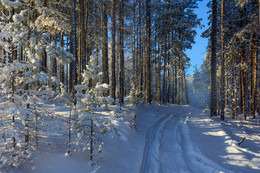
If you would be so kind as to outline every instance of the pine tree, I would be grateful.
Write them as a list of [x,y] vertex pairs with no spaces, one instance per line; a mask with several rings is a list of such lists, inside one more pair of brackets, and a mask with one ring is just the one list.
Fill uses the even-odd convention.
[[[76,0],[72,0],[71,8],[72,6],[71,13],[71,18],[72,16],[71,23],[72,21],[71,26],[72,29],[71,34],[71,50],[72,54],[76,60],[76,8]],[[71,92],[74,98],[75,91],[74,90],[74,86],[75,86],[77,82],[76,77],[76,64],[75,60],[70,63],[70,84],[69,82],[70,94]]]
[[216,38],[217,30],[216,32],[217,24],[217,2],[216,0],[212,0],[212,14],[211,37],[211,65],[210,63],[211,71],[211,85],[210,83],[211,89],[211,97],[210,112],[210,116],[216,116],[217,114],[217,98],[216,77],[216,42]]
[[124,6],[123,4],[125,3],[121,0],[119,0],[119,33],[120,31],[119,38],[119,57],[120,61],[119,72],[119,102],[121,106],[124,104],[124,95],[125,87],[124,80],[125,76],[124,69],[124,18],[123,14]]
[[112,48],[111,49],[111,89],[110,94],[113,99],[116,100],[116,75],[115,71],[116,57],[115,51],[116,51],[115,47],[116,41],[115,43],[116,27],[116,15],[115,17],[116,11],[116,1],[114,0],[112,0],[111,18],[111,44]]
[[101,5],[101,12],[102,30],[102,71],[104,75],[102,80],[104,84],[105,83],[109,84],[109,79],[108,56],[108,19],[107,15],[108,11],[107,7],[107,3],[105,0]]
[[[115,102],[114,101],[113,98],[102,96],[109,90],[109,86],[105,83],[101,83],[103,76],[100,65],[96,66],[96,60],[92,55],[90,60],[89,65],[86,65],[86,70],[82,73],[83,80],[81,85],[76,85],[75,89],[77,92],[76,97],[77,99],[76,112],[73,113],[73,128],[77,133],[77,137],[73,143],[76,144],[78,151],[90,151],[90,160],[93,160],[93,155],[95,149],[101,153],[101,148],[103,144],[102,140],[102,136],[108,133],[113,133],[115,128],[112,122],[116,118],[114,115],[106,117],[105,115],[101,115],[100,113],[96,113],[96,111],[106,111],[110,109],[109,105]],[[90,78],[94,79],[94,80],[98,81],[96,85],[90,88],[89,85]],[[95,71],[99,71],[98,75]]]
[[147,84],[146,83],[147,87],[146,93],[148,95],[146,96],[147,102],[149,104],[151,104],[152,99],[151,92],[152,88],[151,90],[152,85],[151,87],[152,80],[151,75],[151,13],[150,0],[146,0],[146,38],[147,36],[146,40],[147,48],[146,47],[147,54],[146,52],[147,70],[147,80],[146,78]]
[[225,103],[225,85],[224,80],[225,76],[224,72],[225,74],[224,64],[225,66],[224,51],[224,37],[223,33],[224,27],[224,0],[222,0],[221,3],[221,66],[220,83],[220,113],[220,117],[222,121],[224,121],[225,111],[224,113]]

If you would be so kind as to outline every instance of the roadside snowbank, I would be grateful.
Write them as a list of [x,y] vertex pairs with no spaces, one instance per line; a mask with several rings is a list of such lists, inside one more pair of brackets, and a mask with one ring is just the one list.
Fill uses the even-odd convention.
[[[191,133],[191,142],[198,147],[202,154],[225,169],[224,173],[225,172],[260,172],[260,138],[259,134],[260,130],[260,126],[259,119],[254,120],[249,117],[247,121],[243,121],[239,116],[235,121],[230,117],[226,117],[226,121],[221,122],[218,117],[214,117],[211,119],[207,113],[198,113],[196,114],[190,114],[188,122],[189,130]],[[245,137],[246,137],[244,141],[239,146],[238,143]]]

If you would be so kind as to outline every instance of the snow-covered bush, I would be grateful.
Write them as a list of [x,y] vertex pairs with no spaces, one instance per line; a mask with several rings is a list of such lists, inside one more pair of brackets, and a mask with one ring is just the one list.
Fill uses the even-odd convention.
[[[109,91],[109,85],[100,83],[102,75],[99,71],[100,71],[100,66],[95,66],[95,57],[92,56],[90,62],[86,67],[86,70],[82,73],[83,81],[81,85],[75,85],[77,104],[75,109],[76,111],[72,114],[73,124],[73,130],[77,133],[77,137],[73,143],[74,143],[79,151],[90,151],[90,159],[93,160],[93,151],[96,150],[100,153],[103,145],[102,139],[104,135],[116,135],[116,127],[118,124],[118,118],[117,113],[110,112],[111,108],[111,104],[114,102],[113,98],[103,96]],[[91,84],[88,82],[92,82],[96,80],[96,84]],[[121,108],[118,106],[114,105],[114,107]]]
[[28,162],[29,163],[33,158],[33,155],[30,149],[27,149],[25,145],[23,143],[19,143],[19,141],[16,145],[15,148],[8,143],[8,142],[4,142],[0,144],[0,170],[5,171],[10,167],[21,168],[28,168],[29,166]]
[[3,136],[2,150],[0,152],[2,166],[11,166],[18,167],[26,165],[25,161],[30,161],[31,157],[31,152],[38,145],[36,144],[37,138],[37,131],[34,130],[37,125],[38,118],[36,114],[35,107],[33,100],[39,93],[35,89],[35,85],[40,83],[38,76],[31,71],[30,70],[32,66],[27,64],[18,63],[14,63],[5,65],[1,65],[0,72],[1,94],[2,101],[1,106],[2,108],[0,112],[2,116],[1,120],[2,126],[0,129]]
[[47,125],[46,120],[50,116],[52,116],[52,112],[47,109],[43,103],[44,96],[42,97],[46,91],[46,78],[44,74],[33,71],[33,65],[15,62],[6,65],[0,64],[0,96],[1,100],[0,105],[1,122],[0,133],[2,134],[1,145],[0,158],[3,167],[27,167],[29,162],[33,159],[33,151],[38,148],[39,142],[40,129]]

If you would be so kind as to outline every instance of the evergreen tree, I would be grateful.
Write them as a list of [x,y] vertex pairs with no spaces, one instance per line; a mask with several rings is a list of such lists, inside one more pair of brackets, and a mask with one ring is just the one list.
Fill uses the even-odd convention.
[[[102,115],[99,111],[105,111],[109,110],[109,105],[115,102],[114,101],[113,98],[103,96],[109,91],[109,86],[105,83],[101,83],[103,74],[100,66],[96,66],[96,60],[92,55],[90,61],[82,75],[83,81],[81,85],[75,85],[77,104],[72,118],[73,120],[73,128],[77,133],[77,137],[74,142],[80,151],[90,151],[90,160],[93,160],[93,153],[95,149],[100,152],[103,144],[102,140],[102,136],[108,133],[114,132],[115,128],[113,123],[116,121],[116,117],[113,114],[109,116]],[[98,81],[96,85],[91,88],[89,86],[89,79],[92,79]],[[100,73],[96,73],[97,70]]]

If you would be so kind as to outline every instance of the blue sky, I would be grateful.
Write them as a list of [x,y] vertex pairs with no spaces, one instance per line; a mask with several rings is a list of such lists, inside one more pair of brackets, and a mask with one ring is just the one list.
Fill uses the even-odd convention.
[[192,45],[192,49],[187,50],[186,52],[187,56],[191,59],[190,65],[191,63],[191,65],[187,72],[189,73],[193,73],[195,65],[196,65],[197,63],[198,67],[202,64],[206,50],[208,40],[200,37],[202,32],[207,28],[208,28],[208,22],[207,18],[208,16],[207,11],[210,9],[206,7],[208,0],[204,0],[197,3],[199,8],[193,11],[198,15],[198,18],[202,18],[202,23],[205,27],[201,29],[202,28],[197,28],[197,36],[196,34],[195,41],[196,43]]

